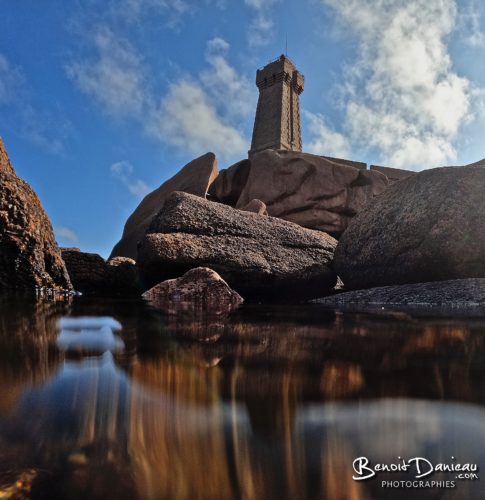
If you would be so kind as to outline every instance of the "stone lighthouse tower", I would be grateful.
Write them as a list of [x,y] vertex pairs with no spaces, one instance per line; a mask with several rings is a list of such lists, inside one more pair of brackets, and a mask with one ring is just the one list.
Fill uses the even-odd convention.
[[292,61],[283,54],[275,61],[270,63],[263,68],[257,71],[256,83],[260,93],[257,108],[251,147],[249,156],[266,149],[280,149],[294,151],[302,151],[299,96],[304,91],[304,77],[296,68]]

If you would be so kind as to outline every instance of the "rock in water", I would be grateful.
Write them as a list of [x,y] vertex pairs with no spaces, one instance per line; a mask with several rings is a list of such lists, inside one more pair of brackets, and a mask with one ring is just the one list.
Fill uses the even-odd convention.
[[189,193],[205,198],[209,186],[218,175],[217,161],[214,153],[208,153],[189,163],[173,177],[164,183],[157,189],[146,196],[128,219],[125,225],[122,238],[113,249],[110,258],[118,256],[136,259],[137,253],[137,246],[143,237],[153,217],[160,211],[169,195],[176,190]]
[[168,315],[166,323],[170,332],[182,337],[206,342],[218,340],[225,333],[228,316],[243,303],[242,297],[230,288],[224,280],[214,271],[208,268],[199,267],[189,271],[179,278],[165,281],[152,288],[142,296],[147,299],[156,307]]
[[450,167],[427,170],[391,186],[353,220],[340,240],[335,257],[335,268],[347,288],[356,289],[387,285],[485,277],[485,168],[478,166]]
[[[299,224],[304,227],[324,231],[338,237],[346,228],[350,220],[365,207],[372,198],[384,191],[389,183],[387,177],[379,172],[356,168],[330,159],[305,153],[286,151],[266,150],[253,156],[246,182],[235,207],[242,208],[254,199],[259,199],[267,205],[269,215]],[[227,185],[225,191],[219,186],[214,190],[215,196],[231,191]],[[226,172],[226,184],[234,177]],[[242,168],[235,166],[235,173]],[[215,184],[220,184],[218,179]]]
[[168,314],[189,313],[198,313],[214,315],[224,315],[231,312],[244,302],[242,297],[230,288],[226,282],[214,271],[208,268],[199,267],[189,271],[179,278],[165,281],[157,285],[143,294],[145,298],[149,299],[156,307]]
[[285,221],[238,210],[183,193],[174,193],[166,202],[164,207],[154,219],[139,249],[138,266],[148,287],[165,280],[180,276],[194,267],[208,267],[219,273],[226,282],[246,298],[253,298],[302,300],[327,294],[335,284],[336,276],[331,266],[336,240],[325,233],[309,230]]
[[35,291],[36,287],[57,290],[71,290],[71,284],[55,238],[50,220],[41,205],[39,198],[28,184],[17,176],[10,162],[3,144],[0,139],[0,292],[15,291]]

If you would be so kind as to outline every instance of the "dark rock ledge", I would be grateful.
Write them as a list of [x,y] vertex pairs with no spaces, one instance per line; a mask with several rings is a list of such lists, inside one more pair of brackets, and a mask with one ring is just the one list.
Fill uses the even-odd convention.
[[379,287],[342,293],[316,300],[313,302],[334,307],[356,309],[371,309],[378,306],[393,306],[409,308],[437,308],[455,310],[473,308],[474,312],[482,307],[485,313],[485,278],[470,278],[464,279]]

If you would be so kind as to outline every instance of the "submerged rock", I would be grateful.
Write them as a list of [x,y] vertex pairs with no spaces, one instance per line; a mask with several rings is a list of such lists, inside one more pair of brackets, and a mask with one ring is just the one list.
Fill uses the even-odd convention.
[[54,235],[51,223],[40,202],[39,198],[28,184],[17,176],[10,162],[2,141],[0,139],[0,291],[33,291],[37,288],[45,288],[59,291],[64,290],[71,290],[71,284]]
[[[286,151],[279,151],[268,149],[253,156],[245,184],[235,206],[240,209],[254,199],[259,199],[267,205],[269,215],[299,224],[304,227],[324,231],[338,237],[346,228],[350,220],[365,207],[370,200],[385,190],[389,183],[387,177],[381,173],[358,168],[326,158],[306,153]],[[220,193],[221,189],[216,189],[214,194]],[[239,189],[232,188],[233,193]]]
[[316,302],[331,306],[389,306],[438,307],[451,309],[475,307],[485,307],[485,279],[462,279],[454,280],[380,287],[337,294],[317,300]]
[[485,169],[482,165],[481,166],[449,167],[428,170],[407,178],[391,186],[353,220],[341,238],[335,256],[335,269],[349,290],[387,285],[470,278],[485,278],[485,197],[483,191],[485,184]]
[[137,264],[148,287],[165,280],[177,277],[195,267],[208,267],[216,271],[232,288],[237,290],[246,298],[264,298],[270,300],[302,300],[327,294],[335,284],[336,276],[331,266],[336,240],[323,232],[309,230],[283,220],[242,211],[183,193],[174,193],[166,202],[164,208],[153,220],[147,234],[140,245]]
[[114,247],[110,257],[122,256],[136,259],[137,253],[137,246],[143,237],[152,219],[162,208],[168,196],[175,191],[180,191],[190,193],[205,198],[209,186],[218,175],[217,161],[214,153],[208,153],[188,163],[173,177],[165,182],[157,189],[146,196],[128,219],[125,225],[122,238]]

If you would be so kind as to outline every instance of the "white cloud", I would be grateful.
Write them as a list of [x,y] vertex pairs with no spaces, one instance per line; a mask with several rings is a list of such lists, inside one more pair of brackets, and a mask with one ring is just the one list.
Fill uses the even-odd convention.
[[233,157],[247,152],[248,144],[241,130],[244,119],[253,112],[254,102],[251,86],[247,78],[237,72],[226,59],[230,46],[224,39],[217,37],[208,41],[206,51],[206,60],[209,67],[200,74],[198,79],[185,77],[171,84],[168,92],[161,101],[159,108],[155,110],[150,121],[150,132],[161,140],[197,155],[211,150],[225,157]]
[[253,18],[249,26],[247,33],[247,39],[250,46],[255,48],[263,46],[268,44],[271,38],[271,35],[274,30],[274,24],[271,18],[271,8],[280,0],[244,0],[244,2],[253,12]]
[[134,168],[131,163],[124,161],[120,161],[111,165],[110,170],[113,176],[117,178],[129,191],[130,193],[139,198],[142,198],[150,192],[150,189],[142,180],[134,178]]
[[161,101],[160,108],[153,116],[151,122],[151,130],[154,135],[163,140],[182,149],[187,150],[197,155],[210,150],[217,152],[225,156],[233,156],[244,152],[246,148],[246,143],[241,133],[229,124],[221,120],[207,94],[197,81],[181,80],[170,86],[169,92]]
[[349,144],[347,139],[344,135],[333,130],[327,124],[324,117],[319,114],[315,114],[303,109],[303,116],[306,120],[308,124],[308,129],[312,137],[310,142],[305,144],[304,151],[320,155],[325,155],[339,157],[348,157],[350,150]]
[[412,0],[405,2],[401,0],[321,0],[323,4],[332,7],[348,32],[349,28],[359,41],[358,59],[352,68],[345,68],[342,94],[346,115],[344,127],[353,146],[379,150],[383,161],[391,166],[418,169],[439,166],[456,158],[455,142],[460,128],[472,118],[471,105],[473,90],[470,82],[454,72],[446,43],[447,37],[457,26],[457,8],[454,0]]
[[220,38],[214,38],[207,43],[206,58],[209,68],[201,73],[201,81],[214,100],[227,118],[236,118],[248,116],[254,112],[253,86],[246,77],[238,73],[235,69],[228,61],[226,55],[230,47],[226,41]]
[[[253,110],[253,95],[249,81],[232,67],[226,58],[230,47],[224,39],[216,37],[208,41],[206,52],[207,68],[198,77],[184,76],[169,85],[163,97],[158,98],[148,83],[149,76],[142,63],[142,58],[126,40],[117,39],[112,31],[107,28],[99,28],[94,39],[97,54],[95,58],[71,63],[67,68],[68,74],[81,90],[102,105],[103,109],[113,116],[133,119],[141,123],[144,130],[160,142],[174,146],[183,151],[198,154],[211,150],[225,157],[241,154],[247,150],[246,140],[240,130],[244,120]],[[143,191],[144,185],[139,185],[137,191]]]
[[79,241],[79,238],[77,234],[71,229],[67,227],[61,226],[55,228],[55,232],[56,238],[61,239],[74,243]]
[[93,39],[96,51],[96,56],[80,62],[73,62],[66,67],[67,74],[76,84],[80,90],[94,98],[109,113],[115,116],[139,115],[142,111],[145,104],[146,94],[145,72],[139,55],[129,42],[118,37],[107,27],[100,27],[95,33]]

